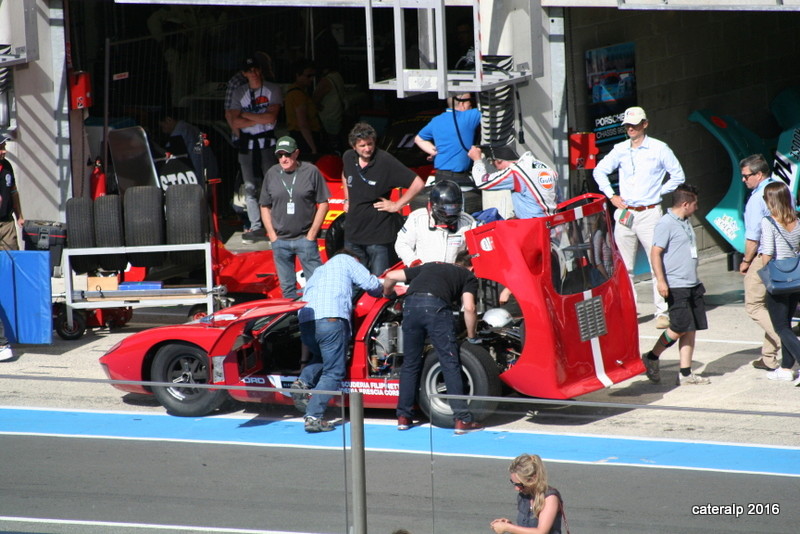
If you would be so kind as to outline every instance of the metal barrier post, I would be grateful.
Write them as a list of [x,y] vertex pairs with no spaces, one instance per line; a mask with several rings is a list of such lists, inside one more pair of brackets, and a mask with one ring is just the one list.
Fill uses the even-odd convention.
[[365,467],[363,394],[353,392],[349,396],[351,435],[351,451],[353,510],[352,508],[353,526],[352,534],[367,534],[366,478]]

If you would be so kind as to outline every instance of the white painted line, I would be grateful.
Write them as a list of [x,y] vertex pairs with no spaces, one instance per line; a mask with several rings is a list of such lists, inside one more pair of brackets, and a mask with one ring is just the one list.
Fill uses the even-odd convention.
[[4,516],[0,516],[0,522],[34,523],[39,524],[78,525],[92,527],[107,527],[137,529],[163,530],[172,532],[181,531],[207,532],[212,533],[251,534],[310,534],[306,532],[264,530],[242,529],[171,525],[114,522],[94,521],[70,520],[58,518],[35,518]]

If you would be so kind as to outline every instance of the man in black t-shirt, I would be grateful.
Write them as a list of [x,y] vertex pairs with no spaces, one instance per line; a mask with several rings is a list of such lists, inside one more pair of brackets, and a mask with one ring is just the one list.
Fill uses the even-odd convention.
[[[386,273],[384,284],[384,295],[390,295],[397,282],[408,282],[409,286],[405,297],[402,328],[404,345],[404,356],[400,374],[400,385],[397,409],[398,430],[408,430],[412,425],[416,393],[419,387],[426,336],[437,351],[448,394],[463,395],[464,391],[456,332],[454,311],[462,306],[469,341],[475,344],[477,323],[476,302],[478,282],[472,271],[471,257],[467,251],[461,251],[453,264],[434,262]],[[481,424],[475,422],[464,399],[450,399],[450,405],[454,414],[456,435],[483,429]]]
[[[342,177],[345,194],[345,210],[347,214],[344,225],[345,247],[357,254],[373,275],[381,275],[389,266],[389,259],[397,234],[403,223],[399,212],[424,186],[424,181],[390,154],[376,147],[377,133],[371,125],[364,123],[357,123],[349,134],[349,139],[352,149],[344,152]],[[392,188],[408,188],[397,201],[389,200]]]

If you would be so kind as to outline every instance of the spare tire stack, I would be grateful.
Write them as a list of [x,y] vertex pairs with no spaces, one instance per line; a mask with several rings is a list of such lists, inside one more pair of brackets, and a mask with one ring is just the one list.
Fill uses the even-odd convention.
[[[94,200],[84,197],[68,199],[66,207],[67,243],[68,248],[87,248],[102,247],[107,248],[204,243],[209,240],[209,216],[204,187],[196,184],[182,184],[169,187],[165,194],[158,186],[138,186],[127,188],[123,198],[117,195],[105,195]],[[162,251],[128,254],[105,254],[94,256],[74,256],[71,262],[72,268],[77,275],[99,271],[124,271],[128,263],[137,267],[159,267],[168,262],[184,266],[203,265],[204,255],[202,251],[194,251],[168,254]]]

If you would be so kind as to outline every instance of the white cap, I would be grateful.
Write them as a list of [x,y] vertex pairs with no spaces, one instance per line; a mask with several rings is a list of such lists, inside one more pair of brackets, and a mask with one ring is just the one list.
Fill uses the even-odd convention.
[[638,125],[639,123],[647,119],[645,111],[640,107],[631,107],[625,110],[623,119],[622,124]]

